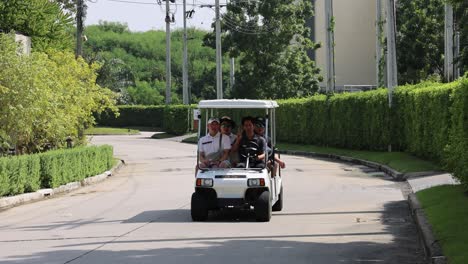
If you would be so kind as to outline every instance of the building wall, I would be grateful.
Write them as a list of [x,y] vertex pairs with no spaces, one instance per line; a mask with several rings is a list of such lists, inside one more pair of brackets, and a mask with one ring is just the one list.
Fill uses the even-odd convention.
[[[376,61],[375,57],[376,49],[376,28],[375,24],[376,16],[376,0],[333,0],[333,11],[335,19],[335,72],[336,88],[341,88],[345,85],[376,85]],[[316,51],[315,56],[317,64],[321,69],[322,74],[326,81],[326,40],[325,17],[325,7],[324,0],[314,0],[315,12],[314,22],[315,38],[315,42],[322,42],[322,47]],[[323,82],[320,86],[325,87],[327,83]]]
[[25,54],[30,54],[31,52],[31,38],[27,36],[20,34],[15,34],[15,41],[21,44],[21,48],[22,48],[21,52]]

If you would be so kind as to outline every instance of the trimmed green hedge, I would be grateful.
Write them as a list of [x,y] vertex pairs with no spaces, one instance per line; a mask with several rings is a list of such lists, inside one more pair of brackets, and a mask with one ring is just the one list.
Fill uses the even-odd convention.
[[6,157],[0,158],[0,196],[20,194],[26,192],[32,192],[42,188],[54,188],[70,182],[83,180],[84,178],[96,175],[104,172],[113,166],[113,150],[110,145],[101,146],[81,147],[72,149],[56,150],[44,153],[20,156]]
[[116,118],[112,112],[105,112],[98,116],[96,116],[96,121],[100,126],[123,127],[136,126],[157,127],[162,128],[163,126],[164,106],[150,106],[136,105],[134,106],[127,105],[123,106],[118,106],[119,113],[120,115]]
[[450,111],[451,115],[451,123],[449,143],[447,146],[446,159],[448,169],[453,172],[456,177],[461,180],[465,187],[465,189],[468,189],[468,79],[466,79],[461,82],[461,86],[453,92],[452,96],[453,102],[453,106]]
[[280,107],[277,113],[277,121],[278,140],[283,142],[296,143],[300,143],[356,149],[379,150],[387,149],[390,139],[391,133],[387,128],[389,125],[389,109],[387,101],[387,94],[384,89],[364,93],[344,94],[339,94],[328,97],[324,95],[320,95],[305,99],[292,99],[279,101]]
[[193,107],[185,105],[155,106],[147,106],[137,105],[135,106],[118,106],[120,114],[117,118],[111,113],[104,113],[96,117],[96,121],[99,126],[124,127],[138,126],[147,127],[158,127],[171,134],[180,135],[184,134],[189,131],[193,118],[192,111]]

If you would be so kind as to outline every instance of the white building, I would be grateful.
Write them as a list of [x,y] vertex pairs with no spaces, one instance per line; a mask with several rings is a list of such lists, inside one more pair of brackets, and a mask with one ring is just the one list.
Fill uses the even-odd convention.
[[[376,0],[333,0],[333,12],[335,23],[334,31],[335,49],[335,83],[337,92],[342,90],[344,86],[350,85],[363,86],[376,86],[377,82],[376,78]],[[326,39],[325,2],[330,0],[311,0],[314,6],[315,15],[311,21],[312,34],[311,38],[315,42],[323,45],[310,55],[316,62],[325,80],[327,75],[326,58]],[[326,80],[319,85],[322,87],[326,87]]]

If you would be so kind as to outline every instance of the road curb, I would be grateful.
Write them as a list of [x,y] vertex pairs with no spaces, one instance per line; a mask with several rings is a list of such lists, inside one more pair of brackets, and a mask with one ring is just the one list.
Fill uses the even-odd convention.
[[115,174],[125,163],[123,160],[119,160],[117,164],[110,170],[98,175],[86,178],[78,182],[73,182],[60,186],[56,188],[41,189],[35,192],[22,194],[17,195],[8,197],[0,198],[0,210],[8,209],[9,208],[23,204],[36,201],[56,195],[62,193],[69,192],[76,189],[103,181],[109,177]]
[[420,232],[423,242],[426,255],[430,263],[435,264],[444,264],[448,263],[447,258],[443,255],[441,246],[435,238],[433,234],[431,226],[427,219],[421,206],[415,194],[411,193],[408,198],[408,202],[411,210],[411,213],[418,227],[418,231]]

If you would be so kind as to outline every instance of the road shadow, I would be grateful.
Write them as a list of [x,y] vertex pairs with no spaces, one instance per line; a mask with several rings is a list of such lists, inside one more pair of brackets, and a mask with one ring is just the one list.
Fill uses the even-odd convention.
[[[382,211],[328,212],[278,213],[273,217],[293,217],[300,215],[341,214],[376,214],[384,229],[373,232],[365,232],[358,224],[346,231],[328,233],[292,234],[281,232],[269,235],[264,233],[238,231],[238,235],[228,236],[221,234],[213,236],[194,236],[189,233],[176,236],[158,237],[157,233],[150,235],[136,237],[130,234],[116,236],[81,238],[64,240],[45,251],[24,255],[12,254],[7,258],[0,259],[0,263],[98,263],[135,264],[158,263],[166,264],[179,263],[221,263],[226,264],[251,263],[268,264],[301,263],[355,263],[422,264],[426,262],[416,227],[410,215],[409,206],[405,200],[386,203]],[[190,212],[187,208],[186,209],[164,210],[145,211],[120,223],[191,223]],[[255,221],[252,212],[237,212],[233,210],[212,214],[206,223],[193,223],[193,230],[197,230],[213,222]],[[35,241],[23,241],[19,242],[9,242],[24,246]],[[265,223],[258,223],[259,232]],[[382,237],[391,238],[382,240]]]

